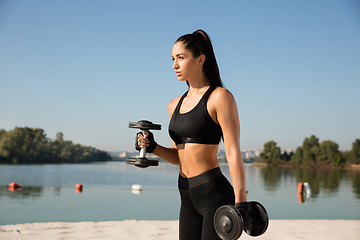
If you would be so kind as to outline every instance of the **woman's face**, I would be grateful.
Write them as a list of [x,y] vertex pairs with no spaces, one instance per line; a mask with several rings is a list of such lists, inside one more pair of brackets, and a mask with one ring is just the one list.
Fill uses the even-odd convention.
[[202,66],[200,56],[198,57],[194,57],[190,51],[186,49],[185,50],[185,46],[182,42],[179,42],[175,43],[172,50],[173,68],[175,71],[176,76],[177,76],[180,81],[188,81],[196,77],[202,70]]

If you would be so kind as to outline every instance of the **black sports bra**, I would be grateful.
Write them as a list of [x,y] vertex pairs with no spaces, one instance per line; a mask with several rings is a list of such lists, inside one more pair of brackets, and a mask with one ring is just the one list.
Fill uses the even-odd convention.
[[184,143],[214,144],[219,144],[222,136],[222,130],[220,126],[214,122],[207,110],[207,101],[211,93],[216,87],[210,86],[197,105],[193,109],[186,113],[182,114],[180,112],[180,108],[184,98],[187,96],[188,91],[182,96],[171,118],[169,125],[169,134],[172,139],[176,145]]

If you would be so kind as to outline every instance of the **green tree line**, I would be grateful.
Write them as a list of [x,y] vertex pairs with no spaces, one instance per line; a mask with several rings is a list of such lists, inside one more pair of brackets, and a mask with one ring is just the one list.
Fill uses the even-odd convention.
[[96,149],[92,147],[83,146],[79,144],[74,144],[70,141],[63,141],[63,133],[57,133],[55,140],[50,140],[46,135],[43,129],[36,128],[36,129],[26,127],[24,128],[19,128],[17,126],[14,130],[6,131],[4,129],[0,130],[0,163],[11,164],[30,164],[37,163],[35,164],[54,163],[82,163],[96,161],[108,161],[113,159],[111,157],[107,152]]
[[297,148],[295,152],[287,153],[286,151],[282,152],[279,146],[278,147],[276,142],[272,141],[265,143],[263,151],[260,155],[261,160],[271,165],[287,164],[300,165],[320,166],[324,165],[339,166],[344,166],[347,164],[360,164],[360,139],[356,139],[352,144],[352,150],[343,152],[339,151],[339,147],[338,144],[329,140],[319,142],[319,139],[313,135],[309,138],[305,138],[302,145]]

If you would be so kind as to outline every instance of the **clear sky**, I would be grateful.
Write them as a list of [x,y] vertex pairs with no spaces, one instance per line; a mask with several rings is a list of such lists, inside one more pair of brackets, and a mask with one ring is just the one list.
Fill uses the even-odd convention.
[[128,123],[146,119],[162,125],[163,130],[154,132],[156,140],[164,146],[172,146],[167,132],[168,120],[167,104],[175,97],[182,95],[187,89],[186,83],[178,81],[172,68],[171,52],[174,41],[180,36],[198,29],[207,31],[212,40],[224,85],[233,93],[238,105],[241,125],[241,149],[261,149],[266,141],[274,140],[284,150],[301,146],[304,139],[314,134],[321,140],[331,140],[339,144],[340,150],[350,150],[355,139],[360,137],[360,0],[319,0],[289,1],[285,0],[193,1],[122,1],[66,0],[58,1],[36,0],[0,0],[0,129],[11,130],[17,127],[43,128],[48,137],[54,139],[57,132],[62,132],[67,140],[108,151],[132,151],[136,130],[128,128]]

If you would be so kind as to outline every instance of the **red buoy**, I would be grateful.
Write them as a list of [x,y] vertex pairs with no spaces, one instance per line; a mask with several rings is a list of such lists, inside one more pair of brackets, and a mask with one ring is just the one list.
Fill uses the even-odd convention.
[[21,187],[21,184],[15,183],[17,182],[13,182],[8,185],[10,188],[17,188]]
[[82,190],[83,186],[82,184],[76,184],[75,187],[77,189]]

